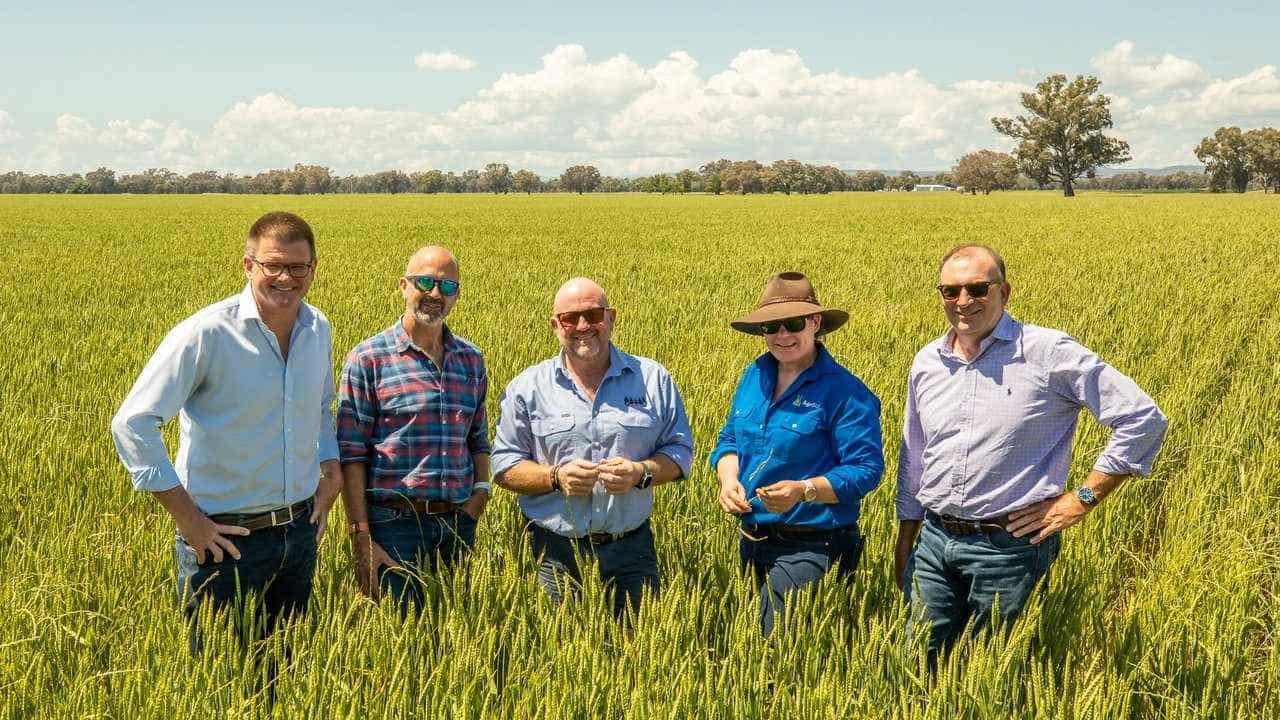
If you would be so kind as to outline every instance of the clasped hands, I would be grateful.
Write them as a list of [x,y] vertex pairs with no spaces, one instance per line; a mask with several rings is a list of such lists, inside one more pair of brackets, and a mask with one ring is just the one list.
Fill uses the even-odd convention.
[[590,494],[597,483],[602,484],[610,494],[617,495],[624,494],[635,488],[644,476],[644,466],[639,462],[619,457],[614,457],[597,463],[582,459],[576,459],[559,466],[557,473],[562,493],[569,496],[585,496]]
[[[759,498],[766,511],[777,514],[786,513],[803,500],[805,489],[804,482],[795,480],[782,480],[767,486],[759,487],[754,496]],[[741,482],[733,481],[722,481],[718,501],[723,511],[732,514],[743,514],[753,511]]]

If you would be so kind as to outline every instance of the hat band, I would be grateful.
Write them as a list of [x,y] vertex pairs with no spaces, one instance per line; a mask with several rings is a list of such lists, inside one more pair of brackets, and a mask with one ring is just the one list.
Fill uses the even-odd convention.
[[759,304],[756,308],[760,308],[775,304],[789,302],[805,302],[818,305],[817,298],[810,294],[809,296],[780,296],[771,298]]

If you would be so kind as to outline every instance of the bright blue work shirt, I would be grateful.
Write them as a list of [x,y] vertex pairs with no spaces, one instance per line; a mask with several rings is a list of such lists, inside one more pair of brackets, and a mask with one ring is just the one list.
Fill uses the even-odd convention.
[[[724,426],[709,460],[713,469],[725,454],[738,455],[739,478],[754,511],[740,516],[744,525],[784,524],[826,529],[850,525],[859,519],[861,499],[878,486],[884,470],[880,418],[880,401],[859,379],[838,363],[820,342],[815,360],[775,402],[772,398],[778,375],[778,361],[767,352],[745,369]],[[801,501],[785,514],[767,513],[754,491],[783,480],[801,480],[823,475],[830,483],[839,501],[835,504]]]
[[[670,458],[687,478],[691,468],[693,452],[692,434],[680,393],[665,367],[652,360],[623,353],[610,343],[610,364],[592,402],[578,387],[559,355],[528,368],[509,383],[500,400],[500,416],[492,449],[492,471],[496,477],[525,459],[547,465],[563,464],[579,458],[597,462],[618,456],[639,462],[660,453]],[[653,488],[633,489],[621,495],[610,495],[602,483],[597,483],[589,496],[571,497],[556,492],[518,497],[521,510],[529,520],[550,531],[566,537],[580,537],[590,532],[621,533],[640,527],[653,510]]]

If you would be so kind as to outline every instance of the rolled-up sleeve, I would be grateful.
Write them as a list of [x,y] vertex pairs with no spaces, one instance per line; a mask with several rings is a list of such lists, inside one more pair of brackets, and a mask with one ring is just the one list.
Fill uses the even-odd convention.
[[1065,335],[1055,343],[1052,353],[1050,383],[1055,391],[1089,409],[1098,421],[1112,430],[1110,440],[1095,463],[1093,469],[1113,475],[1149,475],[1156,457],[1162,445],[1168,424],[1167,418],[1155,403],[1134,381],[1106,363],[1071,337]]
[[523,398],[519,393],[518,378],[508,385],[499,400],[499,419],[496,426],[491,458],[492,473],[496,476],[504,472],[522,461],[534,459],[534,440],[531,428],[529,415]]
[[673,379],[667,373],[663,373],[659,379],[659,395],[664,425],[662,434],[658,440],[655,454],[660,453],[671,459],[681,470],[682,477],[688,477],[691,473],[694,450],[692,434],[682,397]]
[[491,447],[488,435],[487,406],[488,376],[481,365],[481,379],[479,384],[478,395],[476,399],[476,411],[473,416],[472,423],[467,439],[468,451],[473,455],[491,453]]
[[882,438],[880,419],[880,403],[877,397],[859,384],[847,396],[832,420],[831,434],[838,465],[824,474],[841,504],[856,502],[876,488],[880,483],[884,469]]
[[161,428],[177,414],[203,380],[204,366],[199,328],[184,322],[168,334],[143,369],[113,419],[111,425],[113,440],[119,457],[131,475],[134,488],[142,491],[159,492],[178,487],[181,483],[164,443]]
[[896,499],[895,503],[898,520],[923,520],[925,510],[917,498],[921,483],[923,470],[923,453],[926,441],[916,399],[914,381],[915,374],[914,369],[908,379],[904,417],[904,425],[899,457]]
[[370,451],[369,443],[374,429],[376,393],[371,375],[372,368],[366,367],[364,358],[352,351],[347,357],[341,375],[338,403],[337,432],[337,445],[341,462],[345,464],[361,462],[368,463]]

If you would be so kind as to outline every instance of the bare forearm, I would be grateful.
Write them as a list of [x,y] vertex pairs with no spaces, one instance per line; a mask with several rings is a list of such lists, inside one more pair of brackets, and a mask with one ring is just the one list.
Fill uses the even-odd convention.
[[367,487],[367,467],[365,463],[350,463],[342,466],[343,485],[342,490],[343,502],[348,522],[350,523],[367,522],[368,517],[365,492]]
[[738,456],[732,452],[721,456],[716,465],[716,472],[718,480],[722,484],[729,482],[737,483],[739,480],[739,473],[740,469]]
[[909,553],[914,545],[923,521],[919,520],[899,520],[899,531],[896,544],[896,548],[899,553]]
[[652,486],[656,486],[681,479],[684,474],[680,466],[664,453],[658,453],[648,459],[640,462],[651,471],[653,478]]
[[184,487],[178,486],[164,491],[152,492],[152,496],[167,510],[179,526],[185,526],[190,520],[204,516],[203,512],[195,504],[193,500]]
[[1118,488],[1129,477],[1125,475],[1113,475],[1095,469],[1090,472],[1083,485],[1089,487],[1098,499],[1099,503]]
[[521,495],[538,495],[553,491],[550,480],[551,467],[528,460],[520,462],[495,476],[494,480],[497,484],[506,489]]
[[815,501],[824,504],[837,504],[839,500],[831,483],[825,476],[818,476],[809,479],[813,484],[815,491]]
[[489,453],[475,453],[471,455],[474,471],[474,482],[491,482],[491,459]]

